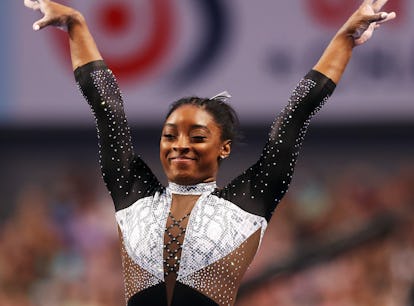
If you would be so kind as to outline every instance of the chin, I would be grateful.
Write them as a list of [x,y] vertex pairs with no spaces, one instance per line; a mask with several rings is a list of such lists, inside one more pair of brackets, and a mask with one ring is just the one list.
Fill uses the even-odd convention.
[[202,179],[194,177],[194,176],[182,174],[180,174],[169,178],[169,181],[180,185],[194,185],[200,183],[204,182],[203,181]]
[[194,185],[202,183],[211,182],[212,180],[207,177],[203,178],[203,177],[185,174],[182,173],[177,175],[171,176],[168,179],[168,180],[173,183],[181,185]]

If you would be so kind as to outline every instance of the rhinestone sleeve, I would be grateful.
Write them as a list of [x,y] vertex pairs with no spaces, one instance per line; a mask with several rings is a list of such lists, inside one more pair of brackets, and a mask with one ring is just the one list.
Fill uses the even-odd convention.
[[103,178],[114,202],[116,211],[127,207],[139,199],[154,193],[154,189],[160,189],[160,184],[149,168],[134,152],[131,136],[130,128],[124,112],[122,95],[119,89],[118,84],[113,74],[107,67],[103,61],[94,61],[76,69],[75,76],[78,86],[91,108],[95,118],[99,143],[99,160],[101,167]]
[[312,70],[298,83],[291,96],[287,105],[272,124],[267,142],[258,161],[241,175],[234,180],[226,187],[219,192],[221,196],[238,205],[245,210],[264,217],[269,220],[275,208],[286,192],[290,184],[301,145],[311,119],[329,98],[335,88],[335,83],[319,72]]

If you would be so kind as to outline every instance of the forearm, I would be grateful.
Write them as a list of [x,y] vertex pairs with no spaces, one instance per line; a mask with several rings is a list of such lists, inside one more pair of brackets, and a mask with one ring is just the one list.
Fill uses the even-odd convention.
[[68,28],[69,41],[71,58],[73,70],[90,62],[103,59],[90,32],[84,17],[78,12],[74,12],[72,21],[69,23]]
[[333,38],[317,63],[313,68],[314,70],[318,71],[326,76],[332,80],[336,85],[339,82],[352,55],[352,52],[355,44],[353,37],[345,34],[340,31]]

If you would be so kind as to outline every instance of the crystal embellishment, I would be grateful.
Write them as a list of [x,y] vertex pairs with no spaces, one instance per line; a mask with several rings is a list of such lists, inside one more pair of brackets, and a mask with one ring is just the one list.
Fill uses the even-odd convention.
[[192,195],[200,195],[207,192],[209,193],[213,191],[213,190],[217,188],[216,182],[214,181],[212,182],[205,183],[201,183],[194,185],[179,185],[175,183],[171,182],[169,182],[167,189],[171,194]]
[[[167,256],[164,260],[164,270],[166,276],[172,273],[177,273],[179,268],[182,246],[180,242],[180,238],[186,233],[186,228],[182,226],[182,222],[190,216],[190,213],[184,215],[181,219],[177,220],[170,211],[169,213],[169,217],[172,221],[171,225],[170,225],[164,230],[169,238],[169,241],[163,246]],[[174,234],[172,229],[176,229],[178,233]]]

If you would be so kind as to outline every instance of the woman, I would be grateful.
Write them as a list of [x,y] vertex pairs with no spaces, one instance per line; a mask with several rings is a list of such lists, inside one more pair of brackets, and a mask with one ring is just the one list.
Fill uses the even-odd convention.
[[299,83],[292,95],[287,106],[272,125],[268,141],[258,161],[224,188],[218,188],[215,183],[220,161],[229,156],[237,122],[234,111],[224,101],[224,96],[207,99],[192,97],[182,99],[173,104],[165,120],[160,141],[160,159],[169,182],[167,187],[162,186],[143,161],[134,152],[120,92],[112,72],[106,67],[81,14],[73,9],[48,0],[25,0],[25,5],[44,14],[43,18],[33,24],[34,31],[51,25],[65,29],[68,33],[72,62],[76,80],[96,117],[100,151],[100,162],[104,180],[114,201],[120,236],[127,305],[233,305],[243,275],[254,257],[267,224],[275,207],[285,193],[289,185],[300,146],[310,119],[329,97],[340,79],[355,46],[363,44],[382,23],[395,18],[395,13],[379,12],[387,0],[365,0],[334,37],[316,65]]

